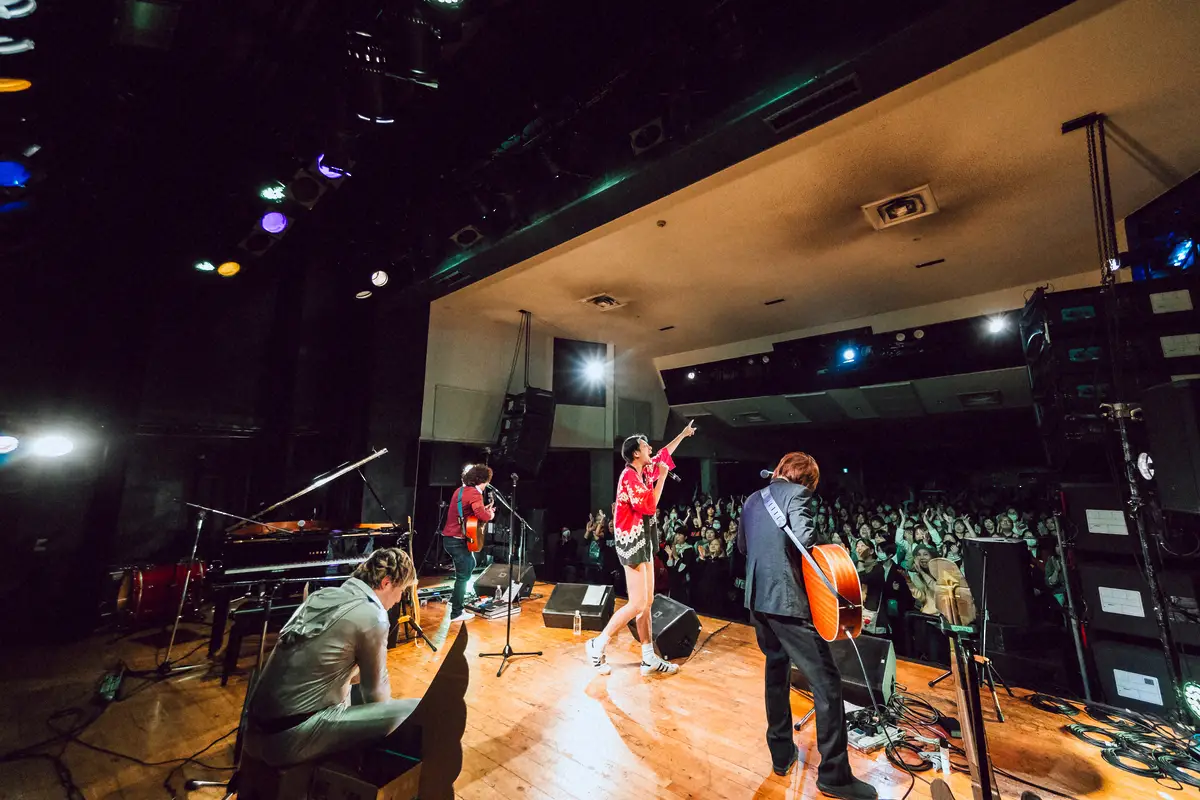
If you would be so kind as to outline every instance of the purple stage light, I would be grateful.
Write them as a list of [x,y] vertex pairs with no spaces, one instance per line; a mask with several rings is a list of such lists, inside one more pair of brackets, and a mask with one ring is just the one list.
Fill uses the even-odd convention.
[[287,227],[289,223],[288,218],[283,214],[279,212],[267,212],[261,219],[260,224],[263,230],[271,234],[278,234],[283,232]]
[[344,176],[344,171],[335,167],[325,166],[323,162],[324,154],[322,153],[317,158],[316,162],[319,172],[328,179],[334,180]]

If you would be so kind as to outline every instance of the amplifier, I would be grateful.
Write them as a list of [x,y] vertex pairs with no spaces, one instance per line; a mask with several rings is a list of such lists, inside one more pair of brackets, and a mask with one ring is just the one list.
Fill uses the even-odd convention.
[[[662,658],[668,660],[687,657],[691,655],[696,645],[702,626],[695,611],[682,603],[664,595],[658,593],[654,598],[649,612],[651,616],[650,622],[651,636]],[[638,639],[636,620],[630,620],[628,627],[635,640]]]
[[[892,699],[896,684],[896,658],[892,642],[884,638],[861,635],[853,642],[843,639],[829,643],[829,648],[841,676],[843,701],[869,709],[873,700],[884,706]],[[792,664],[791,671],[791,686],[802,691],[811,691],[807,677]],[[856,643],[863,661],[861,665],[853,648]],[[867,673],[864,677],[863,670],[864,665]]]
[[614,613],[614,591],[612,585],[594,585],[570,583],[559,583],[555,587],[542,612],[544,626],[551,628],[573,628],[574,615],[577,610],[581,618],[582,630],[601,632]]

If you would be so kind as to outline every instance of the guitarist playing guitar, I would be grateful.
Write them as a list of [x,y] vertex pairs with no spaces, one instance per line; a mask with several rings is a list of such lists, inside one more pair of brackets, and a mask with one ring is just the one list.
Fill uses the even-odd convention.
[[[746,556],[745,607],[750,610],[760,648],[766,657],[765,682],[767,741],[775,774],[787,775],[800,756],[793,739],[789,676],[791,662],[807,677],[813,694],[816,717],[817,746],[821,756],[816,786],[823,795],[850,800],[876,800],[877,790],[852,775],[849,762],[840,675],[826,640],[814,625],[814,611],[826,611],[814,596],[812,605],[802,574],[803,555],[776,522],[772,511],[778,512],[800,544],[811,549],[818,543],[808,502],[819,481],[818,463],[806,453],[793,452],[784,456],[770,476],[772,481],[765,491],[775,507],[770,509],[763,493],[751,493],[744,506],[738,536],[738,549]],[[846,628],[854,628],[852,622],[834,623],[834,632],[844,637]],[[809,587],[825,584],[810,578]],[[826,554],[813,554],[827,564]],[[861,605],[861,596],[850,599]]]
[[462,485],[452,496],[442,533],[446,550],[452,557],[455,570],[455,580],[451,604],[451,621],[465,621],[473,618],[473,614],[465,610],[466,589],[476,564],[474,553],[482,547],[483,525],[495,517],[494,504],[484,504],[483,491],[490,482],[493,474],[489,466],[478,464],[465,467],[462,474]]

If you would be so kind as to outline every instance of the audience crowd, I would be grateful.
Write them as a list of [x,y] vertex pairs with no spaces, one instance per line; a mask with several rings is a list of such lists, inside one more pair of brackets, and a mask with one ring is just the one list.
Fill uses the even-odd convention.
[[[864,594],[865,632],[892,638],[899,655],[933,661],[946,661],[945,640],[927,622],[937,616],[931,559],[945,559],[962,566],[965,540],[980,537],[1003,537],[1024,541],[1029,548],[1034,592],[1044,600],[1062,603],[1063,572],[1056,550],[1056,517],[1036,502],[994,492],[985,495],[964,492],[952,497],[943,492],[910,492],[905,497],[873,498],[851,493],[831,496],[820,491],[809,501],[809,512],[820,543],[844,545],[857,566]],[[712,498],[701,494],[690,503],[661,507],[655,518],[660,545],[656,562],[656,591],[679,600],[702,614],[742,620],[745,561],[737,547],[738,520],[745,497]],[[617,584],[617,592],[623,593],[623,573],[614,551],[610,510],[601,509],[590,515],[582,531],[563,528],[548,548],[557,580]]]

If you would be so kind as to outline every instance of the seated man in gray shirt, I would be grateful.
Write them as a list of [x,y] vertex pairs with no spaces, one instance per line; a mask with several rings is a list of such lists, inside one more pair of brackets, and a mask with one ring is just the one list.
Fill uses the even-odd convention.
[[[325,755],[378,741],[394,731],[415,709],[420,699],[392,700],[386,660],[386,645],[389,626],[387,613],[416,582],[415,569],[407,553],[397,547],[375,550],[342,585],[318,590],[309,596],[284,627],[250,698],[244,746],[246,753],[276,767],[312,760]],[[351,703],[351,679],[358,669],[362,703]]]

